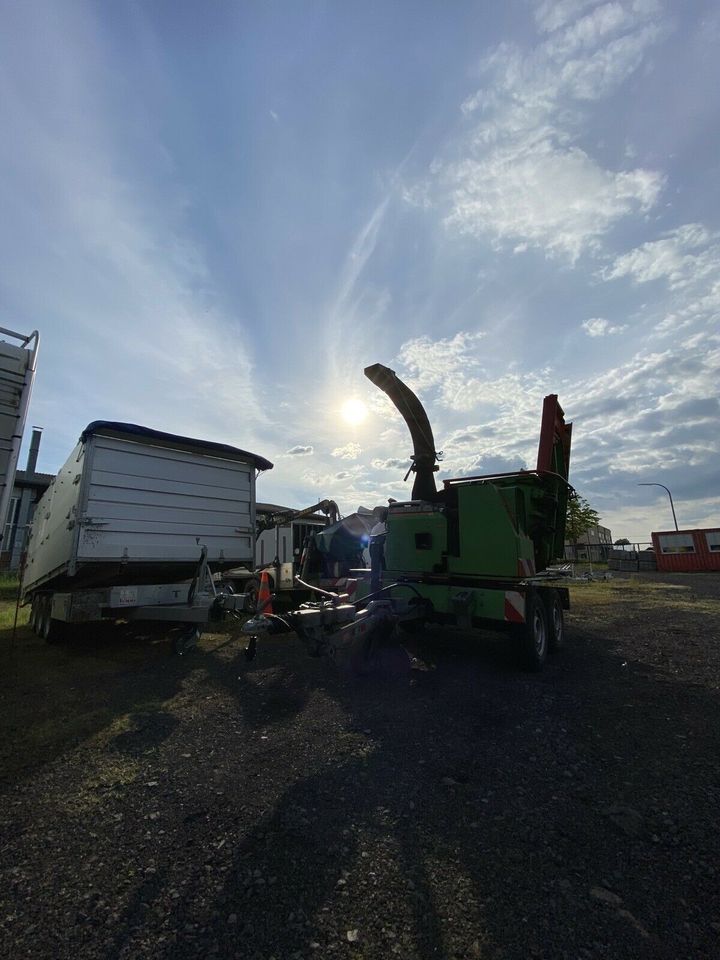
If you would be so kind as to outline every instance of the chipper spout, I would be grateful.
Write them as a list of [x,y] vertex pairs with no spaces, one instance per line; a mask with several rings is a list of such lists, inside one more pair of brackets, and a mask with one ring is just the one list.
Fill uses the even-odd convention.
[[412,500],[433,500],[438,496],[434,475],[438,468],[436,464],[438,457],[435,447],[433,433],[425,410],[417,397],[397,376],[394,371],[379,363],[365,368],[364,373],[369,380],[386,393],[403,417],[410,431],[414,446],[411,471],[415,473],[412,495]]

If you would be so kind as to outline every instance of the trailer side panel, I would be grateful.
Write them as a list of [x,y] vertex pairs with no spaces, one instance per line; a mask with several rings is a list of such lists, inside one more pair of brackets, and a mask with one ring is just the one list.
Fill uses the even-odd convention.
[[163,583],[192,576],[203,546],[207,548],[207,559],[218,570],[254,562],[255,466],[251,454],[237,456],[214,449],[203,450],[201,446],[172,445],[167,441],[154,443],[152,437],[107,435],[101,432],[86,435],[63,468],[38,507],[28,549],[24,594],[45,585],[55,589],[128,583]]
[[182,560],[198,555],[198,541],[207,546],[209,562],[221,559],[252,560],[252,493],[254,474],[249,464],[101,436],[93,437],[92,461],[84,515],[77,520],[82,527],[77,552],[78,562],[133,559],[151,561]]

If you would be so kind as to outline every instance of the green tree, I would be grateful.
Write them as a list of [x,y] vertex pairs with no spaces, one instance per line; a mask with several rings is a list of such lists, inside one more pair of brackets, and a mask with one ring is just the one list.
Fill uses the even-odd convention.
[[601,518],[585,499],[573,491],[568,500],[566,523],[566,540],[572,544],[574,557],[577,560],[577,548],[580,538],[593,527],[599,524]]

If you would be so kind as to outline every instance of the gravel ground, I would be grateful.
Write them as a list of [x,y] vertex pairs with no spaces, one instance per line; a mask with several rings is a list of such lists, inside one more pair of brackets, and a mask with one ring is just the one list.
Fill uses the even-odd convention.
[[519,673],[506,644],[445,630],[431,631],[419,651],[425,665],[407,680],[348,679],[306,656],[296,639],[269,639],[251,665],[242,656],[242,641],[230,634],[205,636],[198,650],[175,660],[161,637],[79,636],[64,648],[46,648],[23,628],[11,648],[9,635],[0,635],[3,654],[0,837],[0,951],[14,958],[355,958],[654,958],[720,957],[720,719],[720,578],[706,575],[679,586],[665,580],[614,581],[573,587],[566,646],[539,676]]

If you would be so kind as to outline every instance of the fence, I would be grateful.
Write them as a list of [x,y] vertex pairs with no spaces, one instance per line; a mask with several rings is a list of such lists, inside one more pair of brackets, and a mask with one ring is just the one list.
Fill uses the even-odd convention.
[[608,553],[608,569],[623,572],[640,572],[657,570],[657,564],[656,555],[651,543],[635,543],[623,549],[611,547]]

